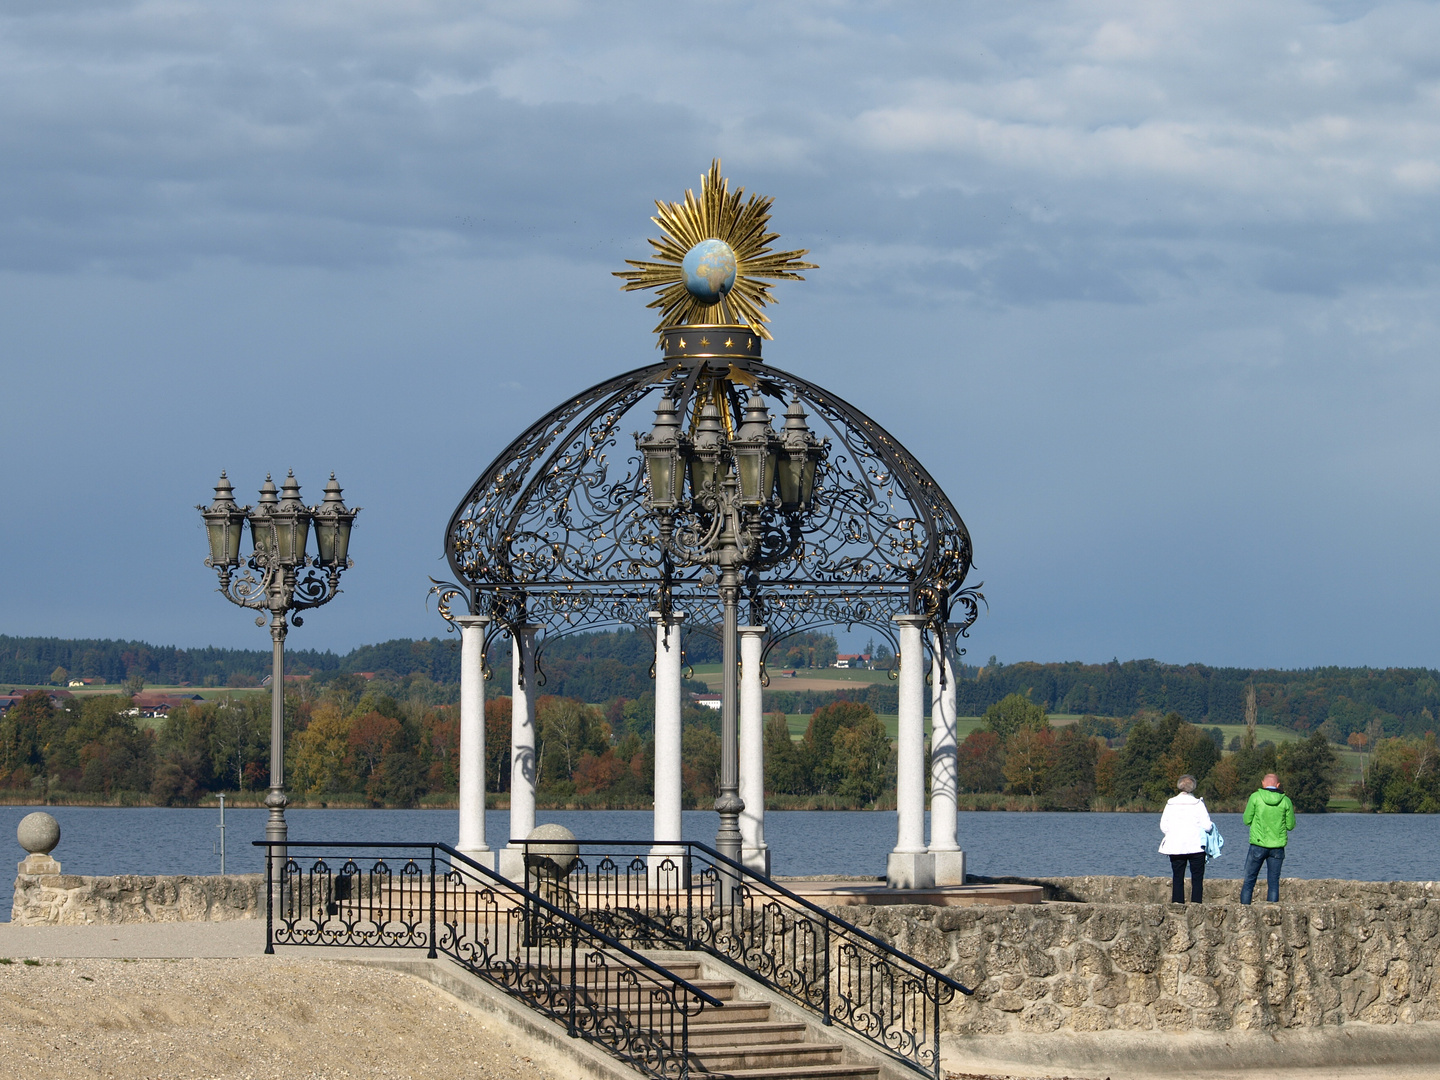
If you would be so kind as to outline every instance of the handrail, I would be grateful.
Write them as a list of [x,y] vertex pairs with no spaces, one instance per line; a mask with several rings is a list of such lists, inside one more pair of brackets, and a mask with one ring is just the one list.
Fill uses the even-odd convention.
[[458,859],[469,867],[521,894],[528,900],[567,923],[579,926],[602,941],[607,946],[679,986],[711,1007],[723,1007],[723,1002],[685,980],[597,927],[589,924],[549,902],[538,894],[485,867],[457,850],[442,842],[423,843],[346,841],[329,843],[312,841],[300,842],[287,840],[282,842],[252,841],[252,847],[399,849],[435,848],[446,852],[453,860]]
[[[743,875],[759,882],[828,921],[840,923],[846,930],[891,956],[918,969],[951,989],[971,996],[975,991],[919,960],[909,955],[827,910],[794,893],[773,879],[730,859],[702,842],[682,841],[666,842],[664,846],[685,847],[697,849],[719,862]],[[654,841],[587,840],[575,841],[582,846],[651,848],[657,846]],[[552,845],[555,841],[514,841],[518,844]]]

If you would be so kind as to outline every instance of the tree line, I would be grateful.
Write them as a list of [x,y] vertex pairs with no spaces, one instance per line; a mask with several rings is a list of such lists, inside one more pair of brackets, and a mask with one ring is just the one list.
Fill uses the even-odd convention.
[[[1266,773],[1275,772],[1300,812],[1321,813],[1341,790],[1340,762],[1331,739],[1319,729],[1306,738],[1277,746],[1250,733],[1233,738],[1228,753],[1221,728],[1194,725],[1175,712],[1163,715],[1144,711],[1122,723],[1094,716],[1056,728],[1044,707],[1021,694],[1011,694],[985,711],[984,725],[960,743],[958,767],[960,792],[976,796],[1005,793],[1040,809],[1157,809],[1176,792],[1176,780],[1185,773],[1197,777],[1197,791],[1217,810],[1239,810]],[[1362,807],[1385,812],[1440,812],[1440,766],[1433,732],[1422,735],[1382,738],[1369,755],[1361,779],[1347,788]],[[1352,735],[1350,745],[1366,750],[1365,736]]]
[[[1053,713],[1123,718],[1143,712],[1177,713],[1190,722],[1205,725],[1241,723],[1247,689],[1255,690],[1259,723],[1324,734],[1342,744],[1354,733],[1417,736],[1436,729],[1440,711],[1440,671],[1422,668],[1316,668],[1292,671],[1163,664],[1152,660],[1103,663],[1001,663],[993,657],[982,667],[962,665],[956,675],[959,715],[978,715],[1011,694],[1020,694]],[[269,650],[159,647],[135,641],[0,636],[0,683],[39,685],[57,681],[54,676],[97,679],[115,685],[257,686],[270,672]],[[546,691],[591,702],[637,698],[646,691],[653,654],[652,638],[639,630],[573,634],[544,644],[540,660]],[[287,671],[321,681],[348,673],[367,672],[394,683],[422,676],[457,699],[460,661],[454,637],[397,640],[359,647],[345,654],[301,649],[287,652]],[[835,701],[861,702],[882,715],[897,711],[896,685],[884,683],[829,691],[794,692],[775,685],[765,695],[766,710],[807,713]],[[835,660],[835,641],[831,635],[810,633],[780,642],[769,658],[770,669],[827,666]],[[683,638],[687,663],[718,663],[720,646],[710,628],[691,627]],[[491,651],[491,696],[509,693],[509,652],[502,640]],[[700,682],[686,682],[690,690],[702,689]]]
[[[1323,732],[1280,746],[1243,737],[1227,752],[1220,729],[1192,724],[1177,713],[1143,712],[1125,721],[1094,717],[1057,727],[1043,706],[1014,693],[986,709],[983,725],[959,744],[958,776],[963,805],[1047,809],[1159,809],[1182,773],[1193,774],[1213,808],[1237,809],[1266,772],[1275,771],[1301,811],[1322,812],[1340,784],[1335,751]],[[55,700],[34,690],[0,717],[0,788],[28,801],[105,801],[192,805],[216,792],[263,792],[268,782],[269,694],[253,693],[179,707],[158,721],[141,720],[123,694]],[[289,787],[296,802],[324,805],[410,806],[451,802],[458,788],[459,710],[423,675],[392,683],[341,673],[322,683],[296,683],[286,687],[286,747]],[[537,794],[543,806],[644,809],[652,802],[654,760],[654,695],[647,690],[635,698],[616,697],[602,705],[546,694],[537,701]],[[893,805],[896,754],[879,716],[864,702],[832,701],[814,709],[802,738],[792,739],[783,713],[766,716],[766,791],[772,805],[870,807]],[[1349,742],[1367,754],[1364,775],[1350,790],[1363,807],[1386,812],[1440,812],[1440,756],[1434,735],[1381,737],[1373,745],[1357,732]],[[685,805],[706,808],[717,792],[721,751],[716,711],[687,705],[683,712],[682,773]],[[486,702],[487,790],[502,798],[509,786],[511,698],[502,695]]]

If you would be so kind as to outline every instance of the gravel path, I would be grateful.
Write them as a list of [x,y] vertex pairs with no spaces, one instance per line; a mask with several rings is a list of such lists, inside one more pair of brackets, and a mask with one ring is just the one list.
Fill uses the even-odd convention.
[[0,962],[0,1073],[12,1080],[231,1080],[473,1077],[488,1080],[559,1080],[531,1060],[524,1045],[511,1045],[511,1033],[410,975],[336,962],[268,958],[143,960],[79,959]]

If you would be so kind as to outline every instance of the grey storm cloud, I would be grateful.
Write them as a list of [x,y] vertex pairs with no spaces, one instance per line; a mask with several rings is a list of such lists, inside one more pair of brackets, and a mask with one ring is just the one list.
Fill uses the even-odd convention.
[[[967,267],[956,279],[1020,303],[1055,295],[1106,296],[1186,276],[1186,267],[1218,256],[1257,284],[1322,290],[1428,266],[1435,236],[1413,223],[1433,215],[1440,189],[1440,104],[1435,100],[1440,13],[1433,5],[1124,5],[732,5],[719,21],[692,5],[168,3],[12,6],[0,25],[0,129],[5,155],[2,259],[16,267],[149,264],[217,256],[329,265],[467,252],[480,243],[544,245],[564,254],[587,236],[609,236],[660,167],[689,179],[710,150],[789,201],[789,225],[842,242],[918,247],[937,263]],[[1335,257],[1361,233],[1382,247],[1356,260]],[[1033,268],[1038,287],[1007,286],[1018,266]],[[1298,255],[1308,272],[1285,269]]]
[[[645,361],[648,316],[607,274],[645,249],[651,198],[676,198],[718,154],[735,182],[776,197],[776,225],[821,265],[808,284],[782,289],[780,344],[901,433],[951,490],[972,528],[993,611],[977,630],[977,649],[1041,658],[1141,655],[1233,662],[1434,662],[1439,589],[1427,550],[1436,527],[1436,225],[1440,201],[1440,6],[1404,3],[725,4],[505,4],[144,0],[137,3],[8,3],[0,13],[0,347],[13,361],[11,392],[70,411],[69,437],[24,414],[10,425],[17,469],[3,484],[11,502],[92,483],[113,512],[131,475],[150,477],[158,501],[182,507],[222,460],[241,462],[262,442],[310,460],[351,457],[358,482],[411,500],[369,516],[374,553],[410,576],[382,585],[354,574],[352,613],[335,644],[435,631],[412,594],[435,562],[435,534],[460,490],[533,414],[612,367]],[[170,582],[167,560],[188,558],[188,532],[161,555],[136,549],[137,577],[110,601],[76,590],[63,617],[39,582],[17,593],[2,630],[215,639],[218,613],[195,610],[196,582]],[[317,431],[303,404],[255,409],[205,453],[177,455],[156,442],[220,438],[208,419],[236,383],[286,378],[363,432]],[[0,538],[40,566],[69,565],[51,538],[9,523]],[[162,440],[117,435],[115,415],[158,409],[176,429]],[[550,329],[592,325],[608,352],[580,359]],[[148,590],[175,608],[165,620],[132,602]]]

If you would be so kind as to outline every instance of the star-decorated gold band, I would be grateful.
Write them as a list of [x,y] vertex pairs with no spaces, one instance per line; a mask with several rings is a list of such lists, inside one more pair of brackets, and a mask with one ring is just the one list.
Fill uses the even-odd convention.
[[706,325],[688,325],[661,331],[660,346],[665,358],[679,360],[694,358],[717,359],[760,360],[762,343],[760,335],[746,326]]

